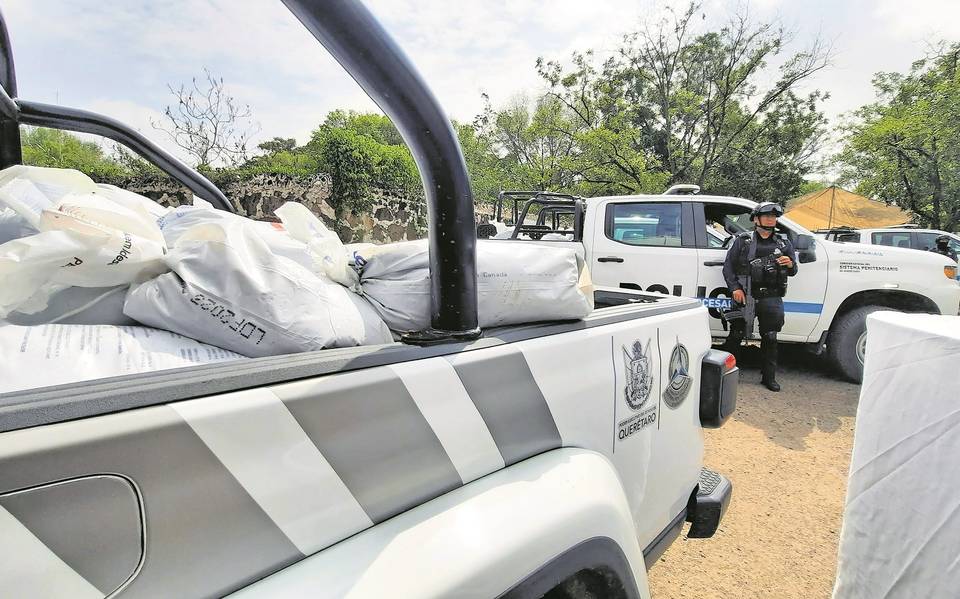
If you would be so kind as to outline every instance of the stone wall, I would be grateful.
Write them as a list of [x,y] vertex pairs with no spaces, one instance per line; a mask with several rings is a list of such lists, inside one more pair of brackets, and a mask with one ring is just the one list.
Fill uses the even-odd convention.
[[[234,204],[240,214],[259,220],[276,220],[273,211],[287,201],[300,202],[323,219],[328,226],[336,230],[344,242],[370,241],[379,243],[418,239],[424,236],[427,222],[425,205],[422,198],[403,198],[379,191],[374,192],[376,199],[372,208],[365,214],[347,214],[338,225],[335,221],[334,210],[328,202],[332,187],[330,176],[324,174],[308,178],[303,178],[277,174],[262,174],[247,178],[233,178],[217,182],[218,186]],[[164,205],[175,206],[192,202],[192,193],[165,177],[134,178],[123,182],[122,187],[150,198]]]

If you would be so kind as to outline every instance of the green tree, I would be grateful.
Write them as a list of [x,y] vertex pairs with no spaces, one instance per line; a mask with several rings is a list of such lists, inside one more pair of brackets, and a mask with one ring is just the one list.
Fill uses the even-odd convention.
[[375,200],[374,187],[410,198],[420,195],[422,189],[418,172],[412,156],[387,117],[374,114],[364,114],[338,110],[330,113],[324,123],[315,131],[303,151],[315,160],[317,170],[331,175],[333,187],[330,202],[335,212],[338,226],[342,224],[342,218],[348,213],[360,213],[368,210]]
[[473,195],[476,202],[492,203],[496,198],[498,193],[511,184],[505,176],[508,166],[496,153],[493,142],[489,135],[476,124],[454,122],[453,124],[465,159],[470,177]]
[[313,134],[309,147],[312,155],[316,157],[321,168],[331,176],[332,186],[330,202],[336,215],[337,226],[341,225],[343,216],[348,212],[362,212],[368,209],[372,203],[370,191],[373,180],[373,160],[372,141],[344,128],[322,128]]
[[28,127],[23,130],[21,141],[24,164],[35,166],[76,169],[98,181],[115,182],[127,176],[130,172],[120,162],[106,155],[100,145],[94,142],[82,140],[74,135],[60,130],[34,127]]
[[[548,86],[547,96],[562,105],[566,122],[558,130],[572,141],[570,155],[576,185],[589,191],[644,192],[661,185],[679,182],[697,183],[708,190],[727,190],[741,178],[748,182],[749,194],[757,199],[779,199],[795,192],[813,165],[813,158],[825,133],[825,121],[818,107],[824,96],[816,92],[800,98],[796,87],[828,64],[829,50],[817,40],[806,50],[784,57],[787,33],[770,23],[754,24],[740,14],[718,30],[696,33],[694,23],[701,5],[692,3],[686,11],[627,36],[614,54],[597,68],[591,51],[575,53],[570,65],[540,60],[536,67]],[[765,85],[774,60],[779,61],[772,84]]]
[[270,140],[261,143],[257,145],[257,148],[268,154],[274,154],[285,151],[293,151],[296,147],[296,140],[293,138],[287,138],[275,137]]
[[804,193],[805,177],[816,164],[814,157],[826,132],[826,120],[817,108],[818,95],[800,98],[788,92],[760,119],[745,128],[742,137],[733,144],[729,153],[717,162],[706,183],[711,193],[740,196],[760,201],[772,201],[781,203],[792,197]]
[[266,173],[271,174],[282,174],[299,177],[306,177],[317,174],[318,168],[318,162],[315,156],[302,147],[298,147],[294,138],[285,138],[275,137],[270,140],[260,143],[257,147],[265,153],[247,160],[236,171],[243,176],[247,176]]
[[328,113],[323,125],[332,128],[348,129],[358,134],[363,135],[383,145],[398,146],[404,146],[402,138],[390,119],[385,115],[374,113],[364,113],[351,110],[338,109]]
[[942,47],[931,57],[915,62],[908,74],[878,73],[873,80],[879,100],[857,110],[843,129],[845,145],[838,158],[846,166],[844,180],[855,183],[859,193],[895,203],[902,208],[911,211],[928,227],[953,231],[960,227],[960,71],[958,67],[960,44]]
[[831,185],[827,182],[822,180],[805,180],[798,191],[799,195],[804,195],[825,189]]

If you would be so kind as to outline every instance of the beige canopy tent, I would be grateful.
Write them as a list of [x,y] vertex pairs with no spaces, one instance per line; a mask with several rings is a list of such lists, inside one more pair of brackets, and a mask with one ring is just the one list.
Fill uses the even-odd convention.
[[833,227],[871,228],[898,225],[910,222],[912,218],[910,213],[906,212],[895,206],[888,205],[834,186],[817,191],[789,200],[786,205],[786,216],[795,222],[812,231]]

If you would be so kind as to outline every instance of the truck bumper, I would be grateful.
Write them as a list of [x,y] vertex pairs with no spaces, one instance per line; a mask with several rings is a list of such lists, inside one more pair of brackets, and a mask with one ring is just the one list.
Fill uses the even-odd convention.
[[691,497],[687,510],[687,521],[691,523],[687,538],[708,538],[714,535],[728,507],[732,493],[732,483],[724,476],[706,468],[702,468],[696,494]]
[[691,497],[686,508],[642,551],[647,571],[651,568],[666,550],[681,533],[684,521],[692,523],[688,533],[688,538],[709,538],[715,534],[730,502],[732,491],[732,484],[725,476],[702,467],[698,485]]

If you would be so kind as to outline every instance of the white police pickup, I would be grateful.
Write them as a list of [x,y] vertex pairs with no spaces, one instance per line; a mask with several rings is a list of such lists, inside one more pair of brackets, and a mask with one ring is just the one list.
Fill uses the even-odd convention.
[[[712,334],[719,339],[727,334],[720,312],[732,303],[722,275],[722,266],[732,235],[753,228],[749,215],[756,203],[742,198],[698,195],[696,186],[684,186],[661,195],[641,195],[582,199],[546,193],[515,194],[503,198],[525,203],[526,213],[539,213],[535,225],[518,209],[514,211],[515,231],[509,236],[547,241],[581,240],[594,281],[599,285],[698,298],[709,309]],[[960,311],[960,287],[956,280],[956,263],[941,255],[883,246],[833,242],[816,238],[806,229],[784,217],[779,222],[778,231],[790,238],[798,249],[800,266],[798,275],[791,278],[784,302],[785,322],[779,341],[810,344],[818,355],[825,349],[830,359],[845,377],[856,382],[862,378],[867,314],[880,309],[955,315]]]
[[[732,355],[711,348],[707,310],[695,300],[616,289],[595,292],[595,309],[583,320],[538,323],[479,330],[473,201],[463,157],[453,128],[419,75],[371,14],[357,0],[283,0],[285,4],[352,74],[402,131],[423,175],[431,241],[431,327],[391,343],[228,361],[0,394],[0,596],[7,597],[273,597],[430,598],[463,597],[612,597],[648,599],[647,570],[689,521],[688,537],[713,536],[731,497],[731,482],[703,467],[703,427],[720,427],[734,409],[739,375]],[[233,205],[213,184],[123,124],[102,115],[17,99],[10,39],[0,18],[0,166],[19,159],[18,123],[103,134],[127,145],[203,198],[229,211]],[[117,351],[117,337],[91,324],[84,332],[66,324],[30,329],[53,346],[70,337],[102,352]],[[18,358],[19,344],[0,345],[0,364]]]

